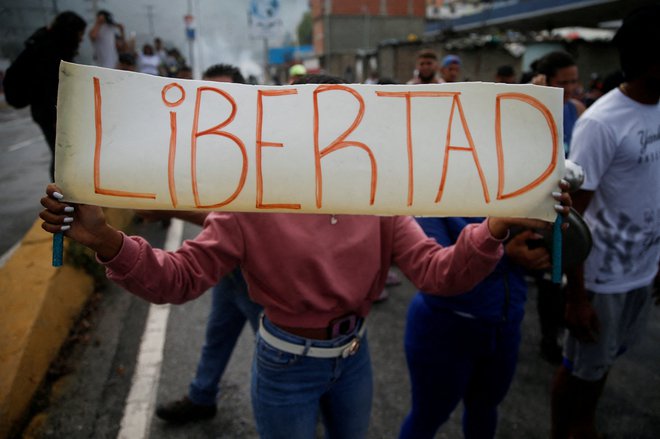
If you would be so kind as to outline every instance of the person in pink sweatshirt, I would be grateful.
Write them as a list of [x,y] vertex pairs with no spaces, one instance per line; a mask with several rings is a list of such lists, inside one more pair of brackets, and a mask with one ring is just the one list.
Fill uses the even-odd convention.
[[[372,398],[371,370],[364,321],[373,302],[383,289],[390,264],[395,263],[417,288],[443,295],[459,294],[472,288],[490,272],[502,256],[502,242],[512,225],[543,226],[536,221],[492,218],[466,228],[454,246],[443,248],[425,235],[412,217],[386,217],[350,215],[258,213],[209,213],[200,234],[175,252],[154,249],[142,237],[125,235],[107,224],[101,208],[87,205],[71,205],[58,201],[64,197],[52,183],[42,201],[43,229],[52,233],[64,230],[66,235],[95,251],[98,259],[107,267],[108,277],[133,293],[153,303],[181,303],[198,297],[236,267],[241,266],[252,300],[264,306],[264,314],[258,334],[252,374],[252,403],[259,433],[264,438],[313,438],[320,410],[329,438],[366,438]],[[562,213],[567,213],[571,198],[564,193],[556,196]]]
[[[321,414],[327,438],[363,438],[367,435],[372,399],[372,373],[366,333],[365,319],[384,286],[392,262],[420,289],[433,294],[452,295],[468,291],[491,272],[503,254],[502,243],[512,225],[533,228],[550,227],[548,222],[508,218],[491,218],[465,228],[453,246],[443,247],[427,236],[412,217],[394,216],[264,213],[234,213],[212,212],[206,217],[201,233],[173,253],[155,249],[139,236],[128,236],[107,224],[102,209],[96,206],[66,203],[58,187],[50,183],[42,200],[43,229],[51,233],[60,232],[95,251],[99,261],[106,266],[108,277],[132,293],[154,303],[182,303],[200,296],[236,267],[240,267],[248,285],[250,298],[264,307],[257,339],[252,369],[251,399],[258,432],[262,438],[305,439],[315,438],[317,419]],[[559,214],[568,215],[571,200],[566,191],[569,185],[561,182],[561,192],[553,192]]]

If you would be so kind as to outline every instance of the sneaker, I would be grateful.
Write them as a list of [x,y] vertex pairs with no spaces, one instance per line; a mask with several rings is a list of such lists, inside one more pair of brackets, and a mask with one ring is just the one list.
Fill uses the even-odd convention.
[[391,269],[388,272],[385,285],[388,286],[395,286],[400,285],[402,281],[397,273]]
[[382,302],[388,299],[389,295],[389,293],[387,289],[383,289],[379,295],[379,297],[373,302],[377,303]]
[[186,396],[181,399],[164,404],[158,405],[156,411],[156,415],[163,420],[172,423],[181,424],[207,419],[214,417],[217,411],[216,405],[200,405],[193,402]]

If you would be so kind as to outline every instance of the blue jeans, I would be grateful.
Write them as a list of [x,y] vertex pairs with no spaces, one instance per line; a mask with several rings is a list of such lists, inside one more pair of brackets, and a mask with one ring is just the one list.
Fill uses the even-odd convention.
[[189,397],[194,403],[202,405],[215,405],[219,391],[219,383],[247,319],[255,332],[258,327],[259,315],[262,310],[261,306],[251,301],[248,296],[246,283],[239,268],[223,278],[213,289],[212,308],[207,322],[205,343],[203,347],[195,376],[189,387]]
[[506,395],[514,375],[520,341],[520,322],[502,322],[494,323],[478,319],[460,316],[448,309],[431,309],[418,293],[411,303],[408,313],[405,340],[405,348],[412,388],[412,407],[402,426],[399,438],[433,438],[437,430],[449,417],[460,401],[464,401],[463,430],[465,438],[494,438],[497,422],[497,407]]
[[[367,436],[372,400],[372,373],[370,357],[365,333],[359,350],[353,356],[326,359],[290,354],[272,347],[258,337],[252,369],[252,402],[258,431],[262,439],[314,439],[319,413],[324,424],[326,439],[361,439]],[[322,347],[342,346],[353,338],[351,334],[325,341],[305,339],[283,331],[264,318],[264,326],[270,333],[283,340],[298,344]]]

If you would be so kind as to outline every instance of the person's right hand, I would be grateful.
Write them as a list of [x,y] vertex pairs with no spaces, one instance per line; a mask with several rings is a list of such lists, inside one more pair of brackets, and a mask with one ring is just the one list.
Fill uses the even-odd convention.
[[512,237],[504,247],[504,252],[512,261],[526,269],[533,270],[539,270],[551,268],[551,258],[547,249],[541,246],[534,248],[530,248],[528,244],[528,240],[538,240],[543,238],[543,236],[531,230],[525,230],[520,233]]
[[43,221],[42,228],[46,231],[52,233],[62,232],[68,237],[97,252],[101,259],[108,260],[115,256],[121,247],[123,239],[122,234],[107,224],[103,210],[97,206],[61,202],[64,197],[58,187],[54,184],[48,184],[46,191],[47,196],[41,198],[41,204],[46,208],[39,215]]
[[582,300],[578,301],[567,301],[565,309],[565,323],[567,328],[573,337],[582,342],[593,342],[597,341],[600,330],[600,323],[597,315],[591,304],[588,300]]
[[546,86],[547,84],[547,79],[545,75],[543,74],[537,74],[532,78],[531,83],[531,84],[536,85]]

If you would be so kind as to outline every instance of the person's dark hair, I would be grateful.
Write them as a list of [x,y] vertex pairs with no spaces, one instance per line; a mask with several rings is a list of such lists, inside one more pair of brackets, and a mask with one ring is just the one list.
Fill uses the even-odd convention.
[[619,51],[621,67],[626,80],[632,80],[644,73],[646,69],[658,61],[657,51],[660,44],[660,4],[646,6],[638,9],[624,18],[623,23],[615,35],[613,42]]
[[498,66],[496,73],[497,76],[506,77],[510,77],[515,75],[515,72],[513,67],[509,65],[503,65],[499,67]]
[[519,81],[520,84],[527,84],[531,82],[536,73],[534,71],[532,66],[532,70],[524,71],[521,75]]
[[77,53],[80,42],[80,36],[84,31],[86,27],[86,23],[83,18],[74,12],[70,11],[66,11],[57,15],[49,27],[48,31],[59,50],[62,59],[66,61],[72,61],[74,57]]
[[114,24],[113,16],[112,15],[109,11],[105,10],[99,10],[97,14],[97,16],[103,16],[107,24]]
[[431,49],[423,49],[418,52],[417,57],[418,59],[423,58],[437,60],[437,54]]
[[213,77],[218,76],[228,76],[232,78],[232,82],[237,83],[244,84],[245,80],[239,69],[237,67],[227,64],[216,64],[206,69],[203,74],[203,78]]
[[386,78],[382,78],[378,79],[377,84],[380,85],[393,85],[400,84],[393,79],[388,77],[384,77]]
[[339,77],[329,75],[325,74],[308,74],[296,79],[292,83],[293,85],[310,84],[344,84],[347,82],[345,80]]
[[557,71],[560,69],[576,65],[574,58],[568,53],[561,51],[555,51],[547,54],[535,62],[532,66],[536,73],[545,75],[548,80],[556,75]]
[[618,70],[609,74],[603,79],[601,91],[604,94],[608,92],[617,87],[625,81],[624,75],[622,71]]
[[120,53],[118,59],[119,59],[119,63],[128,66],[136,66],[136,62],[135,55],[131,53],[126,52],[124,53]]

